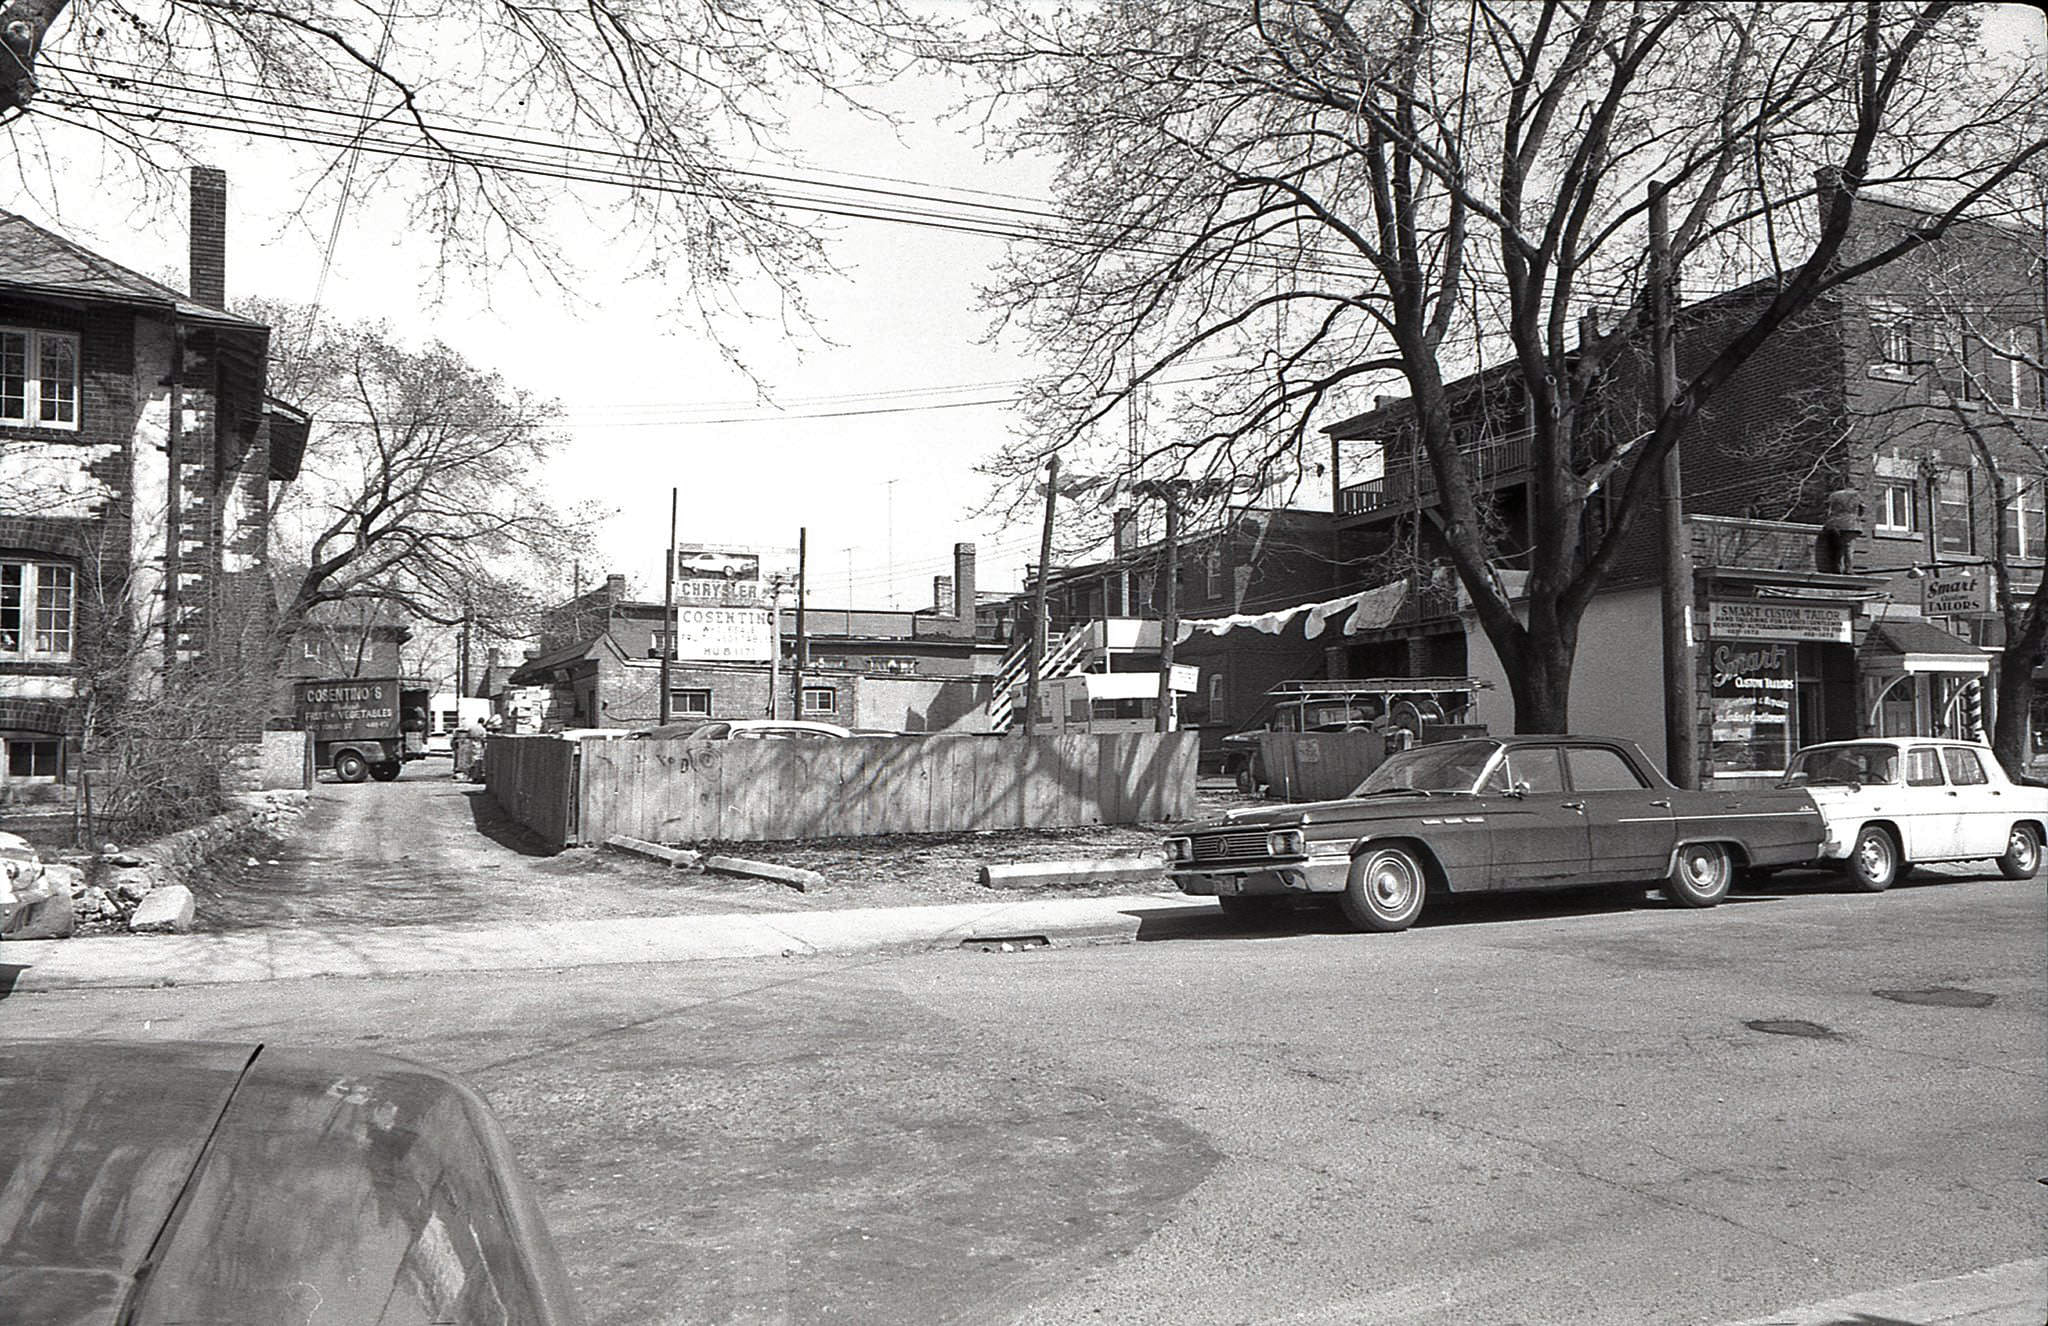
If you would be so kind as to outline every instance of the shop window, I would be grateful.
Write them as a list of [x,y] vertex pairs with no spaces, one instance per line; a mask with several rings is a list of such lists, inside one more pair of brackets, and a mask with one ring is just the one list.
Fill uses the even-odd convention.
[[1798,647],[1790,642],[1727,640],[1713,643],[1710,655],[1711,767],[1719,773],[1764,773],[1782,771],[1789,761],[1798,727],[1796,714],[1800,672]]
[[2016,481],[2014,493],[2007,502],[2000,551],[2007,560],[2042,560],[2048,548],[2048,480],[2037,476]]
[[711,717],[711,690],[707,688],[680,688],[671,690],[671,715],[675,719],[705,717]]
[[802,714],[806,716],[834,715],[838,712],[836,687],[805,687],[802,692],[801,703]]
[[61,739],[34,734],[0,735],[0,748],[4,748],[6,778],[10,781],[54,781],[58,778],[61,764]]
[[23,660],[31,659],[66,660],[72,656],[75,578],[71,567],[53,563],[0,560],[0,659]]
[[1908,786],[1941,786],[1943,779],[1938,747],[1914,747],[1908,750],[1905,780]]
[[72,430],[78,427],[79,389],[79,342],[75,335],[0,326],[0,425],[28,426]]
[[1878,480],[1875,496],[1874,528],[1878,533],[1917,534],[1921,529],[1921,502],[1918,482],[1909,478],[1887,478]]

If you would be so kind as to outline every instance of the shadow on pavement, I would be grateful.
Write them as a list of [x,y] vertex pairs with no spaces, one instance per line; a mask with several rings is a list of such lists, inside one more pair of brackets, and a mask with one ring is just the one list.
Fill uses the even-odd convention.
[[20,975],[28,970],[27,964],[0,963],[0,999],[4,999],[13,994]]
[[522,855],[540,857],[552,857],[560,854],[563,849],[552,846],[507,816],[482,785],[466,785],[459,790],[467,798],[471,815],[476,829],[487,838]]

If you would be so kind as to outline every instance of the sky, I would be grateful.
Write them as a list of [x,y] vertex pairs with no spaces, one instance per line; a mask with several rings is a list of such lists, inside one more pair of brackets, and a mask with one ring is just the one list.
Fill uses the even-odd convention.
[[[1005,526],[972,516],[987,488],[974,468],[1006,439],[1013,417],[1002,405],[1032,368],[1019,346],[985,344],[989,318],[976,307],[977,288],[1002,256],[1004,241],[906,225],[847,220],[830,223],[842,276],[807,287],[827,340],[788,341],[778,332],[745,334],[740,344],[784,408],[777,414],[695,330],[664,315],[672,293],[632,279],[631,258],[564,232],[564,248],[578,259],[577,301],[501,272],[484,287],[457,278],[434,298],[434,253],[391,201],[370,196],[346,211],[323,290],[323,309],[340,318],[386,318],[404,340],[439,338],[522,386],[560,400],[569,439],[545,478],[558,499],[593,501],[610,510],[593,563],[563,570],[562,593],[618,572],[645,596],[659,597],[671,486],[678,491],[681,542],[790,550],[807,528],[812,604],[914,608],[931,603],[933,575],[950,574],[955,541],[978,545],[981,589],[1017,589],[1038,548],[1035,518]],[[1047,162],[989,164],[974,139],[943,121],[958,90],[921,77],[888,88],[880,98],[903,122],[896,131],[832,108],[794,110],[796,160],[809,168],[1046,198],[1051,171]],[[309,301],[319,285],[332,205],[301,214],[303,174],[281,147],[200,134],[193,155],[230,174],[228,294]],[[151,209],[118,187],[88,151],[58,166],[50,192],[0,194],[0,203],[136,269],[177,281],[187,250],[184,203]],[[2005,5],[1990,19],[2009,39],[2040,42],[2041,14],[2031,6]],[[617,196],[597,186],[587,186],[598,205]]]

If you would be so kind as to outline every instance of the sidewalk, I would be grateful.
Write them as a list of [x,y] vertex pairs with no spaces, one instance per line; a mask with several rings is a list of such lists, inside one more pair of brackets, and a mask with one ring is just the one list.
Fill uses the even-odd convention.
[[321,977],[377,977],[449,972],[525,970],[722,959],[933,951],[1009,941],[1033,947],[1133,942],[1142,925],[1205,924],[1220,917],[1213,905],[1173,893],[834,910],[803,914],[784,912],[589,920],[501,927],[405,926],[349,931],[285,930],[12,942],[0,947],[0,993],[234,983]]

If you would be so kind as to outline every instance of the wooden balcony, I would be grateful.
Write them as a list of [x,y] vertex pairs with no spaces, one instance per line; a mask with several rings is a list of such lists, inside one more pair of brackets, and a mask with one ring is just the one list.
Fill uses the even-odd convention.
[[[1433,505],[1438,498],[1437,483],[1426,456],[1417,448],[1388,456],[1384,475],[1339,489],[1338,513],[1344,515],[1365,514],[1383,509]],[[1501,439],[1490,439],[1464,449],[1463,456],[1468,474],[1481,490],[1500,487],[1526,474],[1530,464],[1530,441],[1526,436]]]

